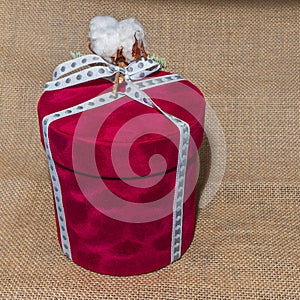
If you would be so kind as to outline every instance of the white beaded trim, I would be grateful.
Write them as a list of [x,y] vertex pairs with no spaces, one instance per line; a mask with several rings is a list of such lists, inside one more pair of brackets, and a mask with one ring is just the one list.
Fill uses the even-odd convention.
[[[55,166],[55,163],[52,157],[48,132],[49,126],[53,121],[110,103],[125,96],[125,95],[148,106],[155,107],[173,123],[176,125],[180,133],[180,141],[176,174],[176,180],[174,196],[173,211],[172,239],[171,246],[171,263],[181,258],[183,206],[186,170],[190,131],[189,124],[161,110],[142,90],[178,81],[184,80],[181,76],[174,74],[133,82],[129,82],[125,92],[116,94],[108,93],[96,97],[78,105],[53,113],[44,117],[42,121],[44,140],[54,194],[55,204],[60,231],[60,237],[63,251],[65,255],[72,259],[71,249],[62,199],[62,194],[58,176]],[[105,76],[107,71],[110,76],[116,71],[108,71],[103,68],[104,71],[100,77],[91,72],[102,70],[102,67],[92,67],[86,70],[71,75],[58,80],[54,80],[62,75],[85,65],[91,64],[91,62],[95,63],[98,56],[88,55],[62,64],[57,67],[53,76],[54,81],[46,84],[45,90],[56,90]],[[136,72],[135,68],[140,66],[134,64],[134,68],[128,72]],[[76,61],[76,65],[71,64]],[[137,73],[133,76],[139,76]],[[143,68],[145,62],[143,60]]]

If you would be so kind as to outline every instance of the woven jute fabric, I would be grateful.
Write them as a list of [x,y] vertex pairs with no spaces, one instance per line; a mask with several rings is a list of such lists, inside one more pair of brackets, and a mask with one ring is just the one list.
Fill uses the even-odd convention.
[[[300,185],[299,28],[299,1],[150,1],[94,1],[61,1],[1,0],[0,5],[0,115],[0,188],[1,192],[0,211],[0,299],[241,299],[300,299]],[[199,210],[194,241],[187,252],[179,261],[159,271],[144,275],[129,277],[113,277],[90,272],[69,261],[62,253],[58,246],[51,189],[45,154],[40,144],[36,107],[45,82],[50,80],[52,71],[56,65],[70,58],[69,51],[87,52],[88,21],[95,15],[111,15],[120,20],[133,16],[142,23],[147,34],[148,51],[165,57],[169,64],[168,71],[181,74],[199,87],[217,116],[224,131],[226,142],[226,171],[222,183],[213,199]],[[210,170],[212,146],[206,136],[200,150],[201,168],[200,183],[202,190]]]

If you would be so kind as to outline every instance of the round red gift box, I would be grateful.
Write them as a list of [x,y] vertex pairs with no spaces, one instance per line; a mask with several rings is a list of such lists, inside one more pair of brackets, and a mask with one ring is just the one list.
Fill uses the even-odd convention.
[[[52,178],[53,194],[55,198],[55,180],[59,182],[61,199],[55,199],[55,210],[58,237],[61,247],[75,263],[85,268],[99,273],[124,276],[150,272],[161,268],[172,263],[171,247],[172,239],[174,189],[176,182],[176,169],[178,162],[179,129],[158,111],[125,96],[104,106],[92,107],[85,111],[73,112],[76,108],[83,108],[82,103],[93,106],[89,100],[112,90],[112,83],[104,79],[97,79],[60,90],[45,91],[39,100],[38,111],[42,143],[45,148],[50,147],[54,165],[48,165],[56,170],[57,178]],[[202,143],[205,103],[203,94],[187,79],[147,88],[144,91],[163,111],[188,123],[190,127],[190,139],[194,147],[189,146],[186,174],[186,182],[182,226],[181,255],[187,250],[193,238],[196,212],[196,196],[195,189],[198,172],[198,149]],[[46,117],[57,112],[65,112],[64,116],[52,122],[49,126],[47,137],[49,144],[45,145],[45,133],[43,127]],[[156,79],[171,73],[160,71],[150,78]],[[60,221],[60,208],[64,210],[64,227]],[[157,154],[161,155],[164,159],[151,159]]]

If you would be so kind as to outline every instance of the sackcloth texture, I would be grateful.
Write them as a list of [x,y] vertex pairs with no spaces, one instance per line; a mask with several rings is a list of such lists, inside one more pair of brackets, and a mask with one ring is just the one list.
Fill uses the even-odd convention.
[[[0,120],[0,186],[1,190],[0,215],[0,299],[240,299],[300,299],[300,196],[299,25],[300,5],[298,1],[182,1],[176,0],[156,1],[82,1],[74,0],[59,1],[1,0],[0,5],[0,52],[1,56],[0,69]],[[69,51],[87,52],[88,21],[96,15],[111,15],[119,20],[134,16],[142,23],[147,35],[148,51],[166,57],[169,71],[182,75],[200,88],[217,116],[224,131],[226,142],[226,172],[216,195],[199,210],[194,240],[186,254],[177,262],[156,272],[139,276],[117,277],[97,274],[86,270],[69,261],[62,253],[57,242],[52,195],[46,158],[40,142],[36,106],[45,82],[49,81],[54,67],[70,58]],[[201,167],[199,197],[209,176],[213,147],[205,136],[200,152]]]

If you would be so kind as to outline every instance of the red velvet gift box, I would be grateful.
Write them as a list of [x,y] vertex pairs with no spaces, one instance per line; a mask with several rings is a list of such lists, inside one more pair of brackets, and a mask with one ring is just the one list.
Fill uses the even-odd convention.
[[[61,64],[54,73],[53,81],[48,83],[39,101],[38,106],[41,139],[47,155],[55,207],[55,213],[59,243],[64,253],[77,264],[87,269],[104,274],[125,276],[150,272],[161,268],[179,259],[188,248],[193,238],[196,212],[196,195],[195,190],[198,172],[198,149],[202,143],[205,102],[202,93],[190,82],[177,75],[149,68],[145,60],[131,64],[125,69],[95,63],[97,56],[90,55]],[[112,93],[111,76],[117,72],[123,73],[126,79],[116,94]],[[83,66],[89,68],[73,73],[69,72]]]

